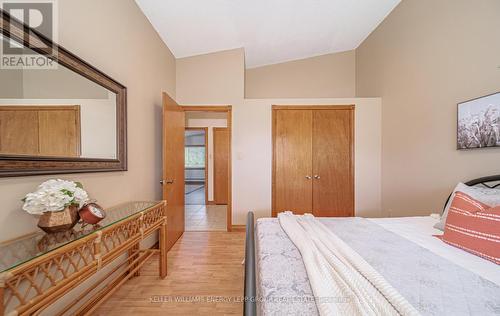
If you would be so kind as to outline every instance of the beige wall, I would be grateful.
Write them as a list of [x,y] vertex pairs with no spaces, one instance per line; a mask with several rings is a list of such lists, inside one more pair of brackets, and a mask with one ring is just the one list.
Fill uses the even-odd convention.
[[15,69],[2,69],[0,72],[0,98],[23,98],[23,71]]
[[165,91],[175,96],[175,59],[133,0],[67,0],[58,2],[59,12],[59,41],[66,48],[123,84],[128,87],[128,147],[129,171],[122,172],[9,178],[0,178],[0,241],[36,230],[36,219],[21,210],[21,199],[26,193],[34,190],[39,183],[51,177],[77,180],[82,182],[91,195],[106,207],[128,200],[155,199],[161,198],[159,182],[161,174],[161,92]]
[[107,99],[109,91],[105,88],[63,66],[59,65],[57,69],[45,70],[41,71],[37,69],[28,69],[23,71],[23,97],[33,99]]
[[477,177],[500,173],[500,149],[456,151],[456,103],[500,90],[500,41],[498,40],[500,1],[494,0],[471,1],[467,0],[404,0],[356,51],[356,88],[358,97],[381,96],[383,101],[383,121],[382,136],[383,140],[382,161],[383,178],[382,183],[383,208],[386,215],[412,215],[439,211],[449,193],[457,182]]
[[260,67],[247,69],[245,75],[245,96],[247,99],[256,98],[320,98],[355,97],[355,51],[346,51],[348,52],[335,53],[294,61]]
[[[52,177],[81,181],[92,197],[105,207],[113,205],[129,200],[148,200],[162,198],[159,183],[161,172],[161,92],[165,91],[175,96],[175,59],[133,0],[66,0],[58,2],[60,31],[59,42],[66,48],[124,85],[128,88],[128,148],[129,168],[128,172],[123,172],[6,178],[0,179],[0,241],[36,230],[36,219],[21,210],[21,198],[28,192],[34,190],[39,183]],[[69,302],[83,288],[79,287],[44,312],[45,315],[54,315],[61,307],[62,301]],[[82,283],[87,284],[96,280],[90,279]]]
[[176,101],[180,104],[233,104],[242,100],[244,95],[244,49],[234,49],[231,50],[185,58],[177,59],[176,66]]

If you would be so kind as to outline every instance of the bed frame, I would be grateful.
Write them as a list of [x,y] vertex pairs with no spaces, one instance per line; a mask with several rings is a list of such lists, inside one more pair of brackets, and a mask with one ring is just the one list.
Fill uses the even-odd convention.
[[245,259],[245,273],[244,296],[244,316],[255,316],[257,308],[256,305],[256,284],[255,261],[255,247],[254,220],[254,216],[253,212],[249,212],[247,216],[246,231]]
[[[245,263],[245,273],[244,296],[244,316],[256,316],[257,312],[256,298],[256,278],[255,255],[255,240],[254,229],[255,225],[253,212],[249,212],[247,216],[246,229]],[[492,176],[484,177],[465,182],[466,185],[471,186],[482,185],[489,188],[495,188],[500,187],[500,175],[496,175]],[[451,197],[451,193],[445,204],[446,205]]]
[[[500,186],[500,175],[496,175],[492,176],[484,177],[472,180],[469,181],[464,183],[465,184],[469,186],[473,186],[482,185],[485,187],[490,188],[496,188]],[[441,213],[443,213],[452,195],[452,192],[448,197],[444,205],[443,209]]]

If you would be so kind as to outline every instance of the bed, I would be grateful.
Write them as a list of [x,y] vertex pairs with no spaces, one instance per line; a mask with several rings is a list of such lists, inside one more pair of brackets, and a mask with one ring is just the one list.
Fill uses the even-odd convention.
[[[500,268],[497,264],[446,244],[434,236],[443,233],[432,226],[439,220],[432,216],[420,217],[367,219],[361,218],[319,218],[319,221],[332,231],[367,262],[400,293],[422,315],[500,315]],[[247,232],[245,262],[245,292],[244,315],[319,315],[304,263],[300,252],[281,227],[277,218],[261,218],[255,224],[253,215],[250,211],[247,220]],[[470,186],[479,185],[498,186],[500,175],[472,180],[465,184]]]

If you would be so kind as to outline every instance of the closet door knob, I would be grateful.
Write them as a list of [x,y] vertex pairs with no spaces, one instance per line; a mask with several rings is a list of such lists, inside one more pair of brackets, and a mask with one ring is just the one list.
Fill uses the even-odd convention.
[[320,179],[320,176],[318,175],[314,175],[314,179]]
[[169,184],[173,184],[175,181],[175,179],[169,179],[165,180],[162,180],[159,182],[163,185]]
[[310,176],[305,176],[306,179],[310,180],[313,178]]

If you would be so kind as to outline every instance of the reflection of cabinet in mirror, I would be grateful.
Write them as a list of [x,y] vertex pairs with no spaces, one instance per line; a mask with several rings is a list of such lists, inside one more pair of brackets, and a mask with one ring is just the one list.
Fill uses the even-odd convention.
[[72,106],[64,106],[56,105],[54,106],[0,106],[0,154],[9,155],[57,156],[58,157],[79,157],[81,150],[80,127],[80,106],[76,105]]
[[[1,114],[0,135],[0,178],[5,177],[49,174],[122,171],[127,171],[127,92],[126,87],[92,66],[22,22],[12,17],[4,10],[0,10],[0,44],[16,45],[29,55],[41,55],[52,60],[55,67],[48,69],[30,68],[2,69],[0,77],[4,78],[10,85],[0,85],[0,107],[8,106],[29,107],[33,107],[32,112],[24,112],[6,111]],[[79,111],[50,112],[39,107],[79,105]]]

